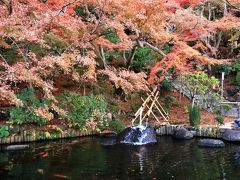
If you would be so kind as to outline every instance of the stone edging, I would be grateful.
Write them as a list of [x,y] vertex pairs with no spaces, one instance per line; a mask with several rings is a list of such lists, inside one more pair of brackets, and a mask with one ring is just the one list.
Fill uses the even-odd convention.
[[160,125],[155,127],[157,135],[173,135],[175,130],[179,128],[183,127],[190,131],[194,136],[198,137],[202,137],[213,138],[222,139],[223,135],[223,134],[227,129],[220,128],[214,127],[201,127],[197,128],[191,127],[186,127],[182,125]]
[[[89,130],[86,131],[82,130],[71,129],[67,129],[67,130],[55,132],[39,131],[34,130],[30,131],[24,130],[26,131],[22,131],[19,133],[10,135],[9,137],[0,138],[0,144],[11,144],[22,143],[40,141],[45,140],[49,140],[60,139],[77,137],[90,136],[100,134],[95,131]],[[158,135],[173,135],[174,131],[179,128],[183,127],[190,131],[194,136],[198,137],[202,137],[213,138],[222,139],[224,133],[227,129],[220,128],[214,127],[202,127],[196,128],[190,127],[186,127],[182,125],[161,125],[155,127],[157,136]]]
[[52,132],[42,131],[38,131],[34,130],[30,131],[24,130],[26,131],[21,131],[20,133],[9,135],[11,136],[7,137],[0,138],[0,144],[9,144],[22,143],[39,141],[46,140],[61,139],[65,138],[78,137],[93,135],[96,135],[97,133],[96,131],[88,130],[86,131],[82,130],[68,129],[64,131]]

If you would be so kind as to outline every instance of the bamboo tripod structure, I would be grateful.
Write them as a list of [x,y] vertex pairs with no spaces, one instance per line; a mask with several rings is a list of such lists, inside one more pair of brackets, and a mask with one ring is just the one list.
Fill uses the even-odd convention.
[[153,116],[157,122],[160,122],[158,117],[157,117],[153,111],[153,110],[155,107],[162,117],[163,117],[164,121],[168,122],[169,117],[167,112],[166,112],[162,106],[159,102],[158,99],[159,91],[158,90],[151,92],[145,100],[141,97],[141,100],[144,102],[134,115],[134,119],[132,121],[132,125],[134,125],[134,123],[139,117],[139,125],[142,125],[142,122],[145,121],[148,123],[148,118],[150,115],[154,115]]

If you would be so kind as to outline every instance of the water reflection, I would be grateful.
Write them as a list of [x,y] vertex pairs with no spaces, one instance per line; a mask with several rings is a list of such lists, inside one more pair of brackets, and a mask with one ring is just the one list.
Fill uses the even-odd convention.
[[22,179],[44,179],[61,178],[84,179],[181,179],[192,179],[196,180],[201,179],[237,179],[240,175],[239,169],[240,167],[240,146],[237,144],[228,144],[224,149],[215,149],[199,148],[196,144],[196,140],[186,141],[175,140],[170,137],[160,137],[157,144],[146,145],[144,146],[119,145],[107,148],[100,145],[101,140],[97,138],[83,138],[76,140],[57,142],[32,144],[30,150],[15,152],[10,152],[0,151],[0,169],[1,179],[17,179],[20,175]]

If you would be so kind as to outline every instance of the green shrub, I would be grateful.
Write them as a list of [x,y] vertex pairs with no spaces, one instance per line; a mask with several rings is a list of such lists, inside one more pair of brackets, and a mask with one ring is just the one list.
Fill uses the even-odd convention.
[[93,95],[83,96],[77,93],[71,92],[65,92],[60,96],[58,98],[60,105],[60,107],[67,111],[67,115],[64,117],[62,117],[73,123],[77,123],[80,128],[84,128],[86,126],[86,122],[93,121],[97,123],[99,119],[102,119],[102,117],[106,111],[107,105],[105,97],[103,95],[99,95],[95,96]]
[[223,72],[227,75],[228,75],[232,72],[233,68],[231,65],[227,64],[221,64],[213,66],[213,70],[212,68],[213,73],[218,74],[216,73],[221,74]]
[[232,71],[235,72],[239,72],[240,70],[240,59],[236,60],[232,65]]
[[117,43],[121,41],[120,40],[116,33],[117,32],[110,32],[105,35],[105,36],[109,41],[113,43]]
[[236,82],[237,86],[240,86],[240,71],[238,71],[236,75]]
[[7,137],[10,135],[8,126],[6,125],[4,125],[0,127],[0,138]]
[[222,116],[218,116],[214,119],[220,124],[224,124],[224,118]]
[[213,110],[213,114],[220,114],[221,112],[221,108],[219,107],[213,107],[212,110],[213,108],[212,112]]
[[167,110],[168,109],[171,107],[172,107],[173,102],[177,100],[176,99],[174,96],[168,95],[164,97],[164,106]]
[[119,133],[125,128],[125,126],[122,121],[118,120],[112,120],[114,121],[110,121],[109,126],[109,130]]
[[20,100],[24,103],[24,106],[22,107],[16,107],[11,109],[10,112],[10,116],[9,120],[14,123],[20,124],[27,123],[36,123],[40,125],[41,125],[47,121],[47,119],[37,115],[34,110],[36,108],[42,107],[48,104],[48,101],[44,100],[40,101],[41,100],[37,99],[35,91],[33,88],[27,88],[17,95]]
[[114,60],[120,57],[121,55],[122,54],[118,51],[106,51],[105,54],[106,59],[108,63],[112,63],[113,61]]
[[[76,16],[79,16],[83,18],[83,20],[87,20],[86,19],[88,16],[87,12],[83,9],[86,9],[82,6],[80,5],[75,7]],[[93,5],[88,5],[87,7],[89,11],[89,12],[93,12],[95,8]]]
[[[44,35],[44,39],[46,43],[50,46],[52,50],[59,52],[59,53],[64,51],[67,46],[68,48],[69,44],[64,39],[60,38],[52,33],[48,33]],[[66,32],[67,30],[63,28],[62,30],[65,30],[65,33],[68,33]]]
[[223,103],[222,108],[227,111],[231,110],[232,106],[229,104],[224,104]]
[[172,81],[164,79],[162,82],[161,86],[161,90],[162,89],[166,91],[172,91],[173,88]]
[[189,114],[190,125],[196,127],[198,127],[200,124],[201,117],[200,114],[200,109],[199,111],[198,107],[194,106],[195,107],[190,107]]
[[40,125],[44,124],[47,120],[44,118],[40,116],[36,115],[36,114],[33,108],[31,107],[21,108],[23,107],[17,107],[10,110],[10,121],[14,123],[20,124],[29,123],[38,123],[36,124]]
[[[131,67],[137,72],[139,72],[147,70],[147,66],[152,64],[156,62],[157,57],[154,54],[150,48],[137,48],[134,58],[133,63],[132,61]],[[127,57],[129,56],[128,54]]]

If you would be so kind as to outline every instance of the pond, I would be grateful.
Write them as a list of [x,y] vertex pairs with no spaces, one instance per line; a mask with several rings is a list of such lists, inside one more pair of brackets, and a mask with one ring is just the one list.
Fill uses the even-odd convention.
[[101,138],[97,137],[89,137],[59,141],[54,141],[46,143],[34,143],[29,150],[10,152],[0,151],[0,175],[1,179],[90,179],[178,179],[182,180],[191,179],[197,180],[198,179],[239,179],[240,175],[240,145],[236,144],[227,144],[225,148],[219,149],[198,148],[196,139],[188,141],[175,140],[169,136],[158,137],[158,144],[140,146],[122,145],[118,145],[110,147],[101,147]]

